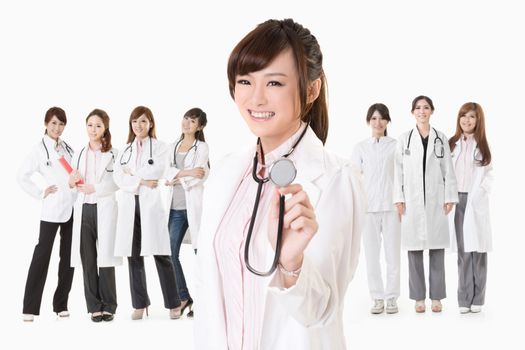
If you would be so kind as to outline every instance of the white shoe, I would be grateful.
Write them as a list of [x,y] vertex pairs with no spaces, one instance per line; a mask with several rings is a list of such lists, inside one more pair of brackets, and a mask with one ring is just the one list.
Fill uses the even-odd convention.
[[384,301],[381,299],[375,299],[374,301],[374,305],[371,309],[370,312],[373,314],[381,314],[384,310]]
[[473,313],[477,313],[481,312],[482,308],[482,305],[471,305],[470,310]]
[[63,311],[61,311],[56,314],[61,318],[68,317],[70,316],[70,315],[69,311],[65,310]]
[[33,322],[34,320],[34,315],[32,314],[23,314],[23,321],[26,322]]
[[388,299],[387,300],[386,313],[389,314],[393,314],[398,312],[398,308],[397,303],[395,298],[390,298]]
[[459,307],[459,310],[460,314],[465,314],[470,312],[471,311],[470,308],[466,307]]

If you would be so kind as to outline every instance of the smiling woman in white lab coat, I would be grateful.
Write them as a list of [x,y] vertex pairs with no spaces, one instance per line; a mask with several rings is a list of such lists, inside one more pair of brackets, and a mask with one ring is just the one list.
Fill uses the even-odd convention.
[[480,312],[485,300],[485,294],[487,274],[487,252],[492,251],[492,237],[489,210],[489,195],[492,183],[492,171],[491,154],[485,132],[485,119],[483,110],[480,105],[474,102],[464,103],[458,112],[456,132],[449,142],[452,153],[452,159],[458,183],[459,203],[449,217],[449,226],[452,233],[452,248],[458,252],[458,300],[460,313]]
[[442,309],[441,299],[446,298],[444,255],[444,249],[449,247],[449,236],[447,216],[458,200],[456,182],[447,138],[444,134],[431,126],[429,121],[434,109],[433,101],[428,96],[417,96],[412,103],[412,113],[416,120],[416,127],[399,137],[395,161],[394,196],[393,200],[402,218],[401,244],[404,249],[408,250],[409,266],[409,280],[410,298],[416,301],[415,306],[416,312],[425,312],[426,287],[423,260],[423,250],[429,250],[429,295],[432,302],[432,311],[439,313]]
[[[352,155],[352,161],[362,173],[367,197],[367,210],[363,241],[367,266],[367,275],[370,294],[375,303],[371,309],[371,314],[381,314],[385,309],[385,300],[387,313],[398,313],[397,299],[400,293],[400,220],[396,209],[392,201],[392,194],[394,175],[394,162],[396,146],[396,140],[387,136],[387,126],[391,119],[387,106],[381,103],[375,103],[368,110],[366,120],[372,131],[372,136],[356,145]],[[383,240],[384,251],[387,268],[386,277],[386,289],[383,283],[380,259],[381,244]]]
[[[44,123],[46,128],[45,134],[22,164],[19,170],[17,179],[23,190],[35,198],[42,201],[42,208],[38,243],[35,247],[26,282],[23,306],[23,321],[33,321],[35,315],[39,315],[42,296],[47,274],[54,241],[57,232],[60,227],[60,258],[58,274],[58,283],[53,300],[53,310],[61,317],[69,317],[68,306],[68,298],[72,283],[74,271],[70,266],[71,244],[73,215],[72,215],[74,196],[68,187],[68,174],[59,161],[62,156],[66,162],[70,162],[74,150],[64,141],[60,137],[65,127],[67,120],[64,110],[58,107],[52,107],[46,112]],[[47,184],[47,188],[41,189],[30,178],[36,173],[40,174]]]
[[114,248],[117,214],[117,206],[115,194],[118,188],[113,179],[113,172],[115,160],[117,156],[117,150],[112,148],[109,126],[109,117],[105,111],[96,108],[86,117],[86,125],[89,141],[73,158],[73,166],[75,170],[69,176],[69,186],[78,193],[74,211],[74,217],[71,264],[76,268],[81,260],[83,271],[84,289],[88,313],[92,314],[91,318],[93,322],[112,321],[117,307],[117,299],[115,279],[115,266],[122,264],[122,257],[114,257]]
[[132,304],[135,309],[131,316],[134,321],[142,318],[150,303],[147,291],[144,256],[153,255],[158,273],[164,300],[164,306],[170,310],[170,318],[175,319],[180,318],[181,304],[177,289],[173,265],[170,257],[171,253],[167,223],[167,217],[162,200],[158,182],[163,176],[166,167],[167,155],[167,146],[156,139],[155,122],[151,110],[143,106],[138,106],[132,112],[129,119],[129,126],[128,143],[124,147],[115,164],[114,179],[120,189],[117,195],[118,207],[117,232],[115,246],[115,255],[128,257]]
[[168,223],[173,264],[175,269],[178,290],[181,301],[181,313],[189,307],[188,317],[193,315],[192,307],[193,301],[188,290],[183,270],[179,258],[179,253],[184,236],[189,226],[193,248],[197,252],[197,237],[201,220],[203,185],[209,171],[208,146],[205,141],[203,130],[207,123],[206,113],[199,108],[192,108],[185,113],[181,121],[182,133],[178,141],[169,146],[170,163],[166,170],[166,184],[169,188],[167,200],[169,216]]
[[[328,132],[325,78],[322,66],[322,54],[316,38],[305,28],[291,19],[266,21],[251,32],[235,47],[229,58],[228,73],[230,92],[244,120],[258,140],[258,144],[226,157],[215,166],[206,184],[197,258],[197,284],[195,326],[195,344],[198,349],[344,349],[343,306],[347,287],[355,272],[359,254],[360,232],[364,214],[357,172],[322,147]],[[296,176],[293,184],[273,185],[280,182],[273,169],[291,164],[295,162]],[[285,195],[281,253],[274,262],[280,207],[280,194]],[[264,276],[254,274],[254,270],[263,271]],[[251,236],[247,257],[245,249]],[[294,175],[292,171],[280,175]]]

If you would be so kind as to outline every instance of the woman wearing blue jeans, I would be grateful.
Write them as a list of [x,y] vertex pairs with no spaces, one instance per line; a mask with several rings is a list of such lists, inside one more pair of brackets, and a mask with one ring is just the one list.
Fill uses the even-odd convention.
[[180,248],[187,229],[189,228],[193,249],[197,252],[197,237],[202,209],[202,202],[203,184],[209,171],[208,146],[205,142],[203,130],[207,122],[206,113],[199,108],[192,108],[184,114],[181,125],[182,133],[179,139],[170,146],[170,163],[166,173],[166,185],[170,187],[168,202],[170,206],[169,223],[169,228],[172,258],[175,269],[177,285],[182,304],[182,315],[188,307],[188,317],[193,316],[192,306],[193,302],[188,290],[179,257]]

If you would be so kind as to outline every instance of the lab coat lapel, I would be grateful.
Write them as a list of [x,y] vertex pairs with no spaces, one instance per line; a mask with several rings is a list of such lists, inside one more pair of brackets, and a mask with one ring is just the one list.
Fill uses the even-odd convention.
[[436,141],[436,131],[430,126],[428,138],[428,141],[426,155],[426,169],[428,169],[428,165],[431,158],[435,157],[434,153],[435,149],[435,142],[439,143],[439,141]]
[[320,189],[313,182],[325,172],[323,146],[321,142],[309,126],[308,130],[295,151],[294,162],[295,160],[297,171],[297,176],[294,182],[301,185],[308,195],[312,206],[315,208],[320,196]]
[[100,166],[98,166],[96,175],[97,183],[99,183],[105,171],[105,169],[111,169],[113,168],[111,163],[112,161],[112,154],[110,151],[106,152],[101,153],[101,162]]

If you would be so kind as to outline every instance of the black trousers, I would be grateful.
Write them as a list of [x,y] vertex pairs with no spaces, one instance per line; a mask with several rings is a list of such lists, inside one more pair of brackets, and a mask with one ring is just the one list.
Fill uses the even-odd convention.
[[[147,291],[147,287],[144,260],[143,256],[140,255],[141,251],[141,237],[142,239],[140,213],[139,196],[135,196],[135,211],[134,226],[132,244],[132,256],[128,257],[130,285],[132,301],[132,305],[136,309],[144,308],[150,305],[150,300]],[[181,303],[176,282],[174,267],[170,256],[154,255],[155,262],[162,290],[164,302],[164,306],[169,309],[175,308],[181,305]]]
[[97,211],[97,204],[90,204],[84,203],[82,210],[80,252],[83,270],[84,289],[88,313],[105,311],[114,314],[117,307],[117,301],[115,277],[115,267],[97,267],[97,242],[98,238]]
[[70,266],[73,214],[68,221],[63,223],[57,223],[42,221],[40,223],[39,241],[35,247],[26,282],[23,306],[23,314],[30,314],[39,315],[43,291],[47,276],[50,259],[56,234],[60,227],[60,258],[58,276],[58,283],[53,300],[53,312],[67,311],[68,297],[71,287],[74,273],[74,269]]

